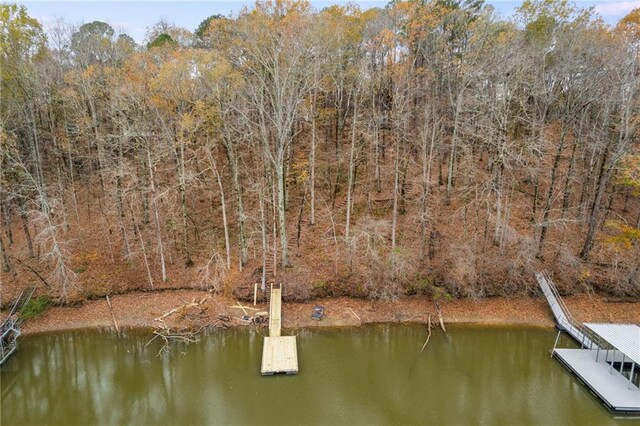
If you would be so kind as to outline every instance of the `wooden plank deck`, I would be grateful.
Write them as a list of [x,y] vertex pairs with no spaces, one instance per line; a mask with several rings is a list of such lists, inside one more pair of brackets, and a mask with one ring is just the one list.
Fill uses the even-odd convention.
[[271,291],[270,305],[269,320],[269,337],[279,337],[281,334],[281,298],[282,292],[281,288],[272,288]]
[[281,336],[279,337],[265,337],[264,341],[261,371],[262,375],[271,375],[279,373],[294,374],[298,374],[297,344],[295,336]]
[[[598,350],[578,349],[555,349],[553,354],[606,404],[610,410],[620,413],[640,413],[640,390],[615,369],[611,369],[611,365],[605,361],[606,351],[601,350],[598,357]],[[611,360],[611,354],[608,359]]]
[[293,374],[298,374],[297,342],[295,336],[281,336],[281,327],[282,323],[281,310],[281,306],[282,288],[271,288],[269,315],[269,337],[264,338],[261,368],[262,375],[273,375],[278,373]]

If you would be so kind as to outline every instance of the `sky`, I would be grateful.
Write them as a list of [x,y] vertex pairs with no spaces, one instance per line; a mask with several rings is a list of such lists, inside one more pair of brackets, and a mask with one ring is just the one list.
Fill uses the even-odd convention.
[[[114,0],[110,1],[87,0],[83,1],[58,1],[48,0],[34,1],[26,0],[18,1],[14,1],[27,7],[29,15],[39,20],[45,28],[61,18],[68,23],[79,25],[97,20],[109,23],[116,31],[127,33],[139,43],[143,42],[147,29],[161,19],[192,31],[208,16],[219,13],[226,16],[237,12],[244,6],[253,4],[254,0],[166,1],[168,0],[140,1]],[[634,8],[640,7],[640,0],[621,1],[613,0],[573,0],[580,7],[593,7],[606,22],[613,25],[621,18]],[[485,0],[490,4],[504,17],[508,17],[523,1],[503,0]],[[362,9],[373,7],[384,7],[389,0],[354,0],[350,2],[359,4]],[[346,4],[348,0],[311,0],[312,5],[318,9],[334,4]]]

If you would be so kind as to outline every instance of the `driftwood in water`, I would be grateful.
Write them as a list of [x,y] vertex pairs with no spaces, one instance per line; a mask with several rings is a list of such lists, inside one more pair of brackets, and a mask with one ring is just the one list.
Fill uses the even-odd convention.
[[439,322],[442,329],[445,334],[447,334],[442,315],[438,302],[436,302],[436,310],[439,318]]
[[[198,301],[194,298],[191,303],[186,303],[170,310],[154,320],[158,322],[153,333],[154,337],[144,346],[146,347],[154,340],[159,339],[163,342],[157,354],[159,356],[170,351],[173,343],[181,343],[190,344],[198,341],[200,332],[205,329],[205,325],[202,324],[203,316],[207,308],[201,306],[206,301],[206,297]],[[168,325],[165,321],[167,318],[179,313],[182,319],[188,319],[190,324],[181,326],[174,326]],[[228,317],[219,315],[216,321],[206,327],[228,328]],[[197,311],[195,319],[189,312]]]
[[160,338],[163,342],[163,343],[156,356],[160,356],[164,353],[168,353],[171,348],[171,343],[180,342],[188,344],[194,343],[198,341],[198,334],[203,330],[201,328],[195,331],[183,330],[173,330],[163,322],[154,332],[154,337],[146,343],[145,348],[156,338]]
[[106,298],[110,311],[115,328],[117,333],[119,334],[120,332],[118,324],[116,320],[110,299],[108,295],[107,294]]
[[423,352],[429,342],[431,335],[432,324],[431,321],[431,314],[429,314],[428,319],[428,335],[426,340],[421,349],[420,354]]
[[229,323],[232,319],[229,315],[219,314],[217,319],[208,327],[213,328],[218,328],[227,329],[230,327]]

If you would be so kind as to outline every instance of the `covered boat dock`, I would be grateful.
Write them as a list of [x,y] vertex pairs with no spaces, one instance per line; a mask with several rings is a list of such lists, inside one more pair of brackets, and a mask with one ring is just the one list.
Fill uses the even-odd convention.
[[[632,324],[580,323],[574,320],[549,276],[539,272],[536,276],[539,286],[548,302],[556,321],[559,332],[552,351],[553,355],[598,397],[599,397],[612,412],[622,414],[640,414],[640,326]],[[580,349],[557,348],[561,332],[565,332],[580,345]]]
[[596,395],[600,398],[611,411],[618,413],[640,413],[640,390],[638,386],[639,379],[640,351],[640,327],[633,324],[607,324],[585,323],[584,327],[593,333],[593,340],[598,342],[597,349],[562,349],[554,348],[553,355],[566,367],[571,371]]

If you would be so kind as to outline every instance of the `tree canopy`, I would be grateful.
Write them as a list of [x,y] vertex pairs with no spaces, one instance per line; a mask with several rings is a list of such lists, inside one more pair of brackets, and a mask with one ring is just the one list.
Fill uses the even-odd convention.
[[607,26],[592,8],[583,8],[566,0],[525,0],[511,19],[502,19],[482,0],[427,0],[391,1],[386,7],[363,10],[354,3],[315,10],[307,0],[263,0],[230,16],[210,15],[192,32],[163,20],[150,27],[142,47],[100,20],[74,27],[61,23],[52,26],[50,46],[41,25],[21,6],[0,4],[0,51],[2,83],[0,101],[0,259],[5,279],[28,281],[37,270],[51,295],[67,301],[135,288],[200,287],[244,297],[256,282],[287,282],[292,299],[334,295],[391,299],[413,293],[475,297],[529,293],[534,270],[549,269],[568,292],[589,288],[622,296],[640,297],[640,187],[638,182],[640,94],[639,9],[633,10],[614,27]]

